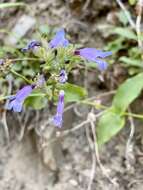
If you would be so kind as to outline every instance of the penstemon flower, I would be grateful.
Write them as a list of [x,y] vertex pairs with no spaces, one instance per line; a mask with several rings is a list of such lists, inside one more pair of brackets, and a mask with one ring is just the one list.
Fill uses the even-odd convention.
[[57,108],[57,112],[55,116],[53,118],[53,124],[57,127],[61,128],[62,127],[63,119],[64,104],[64,91],[62,90],[60,90],[59,94],[59,98]]
[[11,98],[9,103],[6,108],[6,109],[11,110],[13,110],[15,112],[20,112],[22,111],[22,107],[25,99],[30,95],[34,87],[33,85],[28,85],[24,87],[16,93],[16,95]]
[[[102,71],[107,68],[107,62],[103,60],[105,58],[111,55],[111,52],[105,52],[101,50],[98,50],[94,48],[84,48],[75,50],[76,46],[69,43],[68,39],[66,39],[65,33],[64,29],[60,29],[49,43],[44,43],[43,38],[42,42],[35,40],[30,41],[22,50],[24,52],[32,52],[36,57],[40,58],[42,64],[31,68],[36,69],[34,73],[42,73],[34,77],[34,81],[31,85],[27,85],[21,89],[13,96],[9,100],[9,104],[5,107],[9,110],[12,110],[16,112],[21,112],[25,99],[32,93],[36,93],[32,91],[35,90],[37,94],[37,88],[42,88],[38,91],[43,90],[47,98],[48,92],[50,96],[55,88],[55,90],[60,87],[64,87],[64,83],[66,83],[68,79],[68,74],[73,67],[74,67],[78,60],[85,59],[89,61],[96,62],[98,67]],[[61,128],[63,123],[64,101],[64,96],[65,92],[62,90],[60,90],[59,95],[57,106],[57,111],[53,118],[53,123],[56,127]],[[0,59],[0,68],[3,72],[6,66],[11,64],[6,64],[7,60]],[[13,71],[10,66],[8,73],[10,70],[14,74],[22,78],[26,77]],[[47,80],[45,80],[44,75],[46,76]],[[79,55],[78,59],[75,55]],[[49,85],[48,90],[46,87]],[[46,49],[46,44],[48,47]],[[44,90],[43,86],[45,88],[45,92]],[[25,80],[28,81],[30,80]],[[69,90],[70,92],[70,87]]]
[[92,61],[97,63],[98,67],[101,71],[104,71],[107,67],[108,63],[103,60],[100,58],[105,58],[113,54],[111,53],[113,52],[106,51],[108,52],[103,52],[102,50],[98,50],[94,48],[84,48],[82,49],[76,50],[75,53],[77,55],[79,55],[84,58],[88,60],[88,61]]
[[56,35],[54,37],[49,43],[50,48],[55,48],[59,46],[66,47],[69,45],[69,41],[65,38],[65,33],[64,29],[60,29],[62,30],[57,31]]
[[0,65],[3,65],[4,64],[4,60],[2,59],[0,59]]
[[61,83],[65,83],[68,79],[68,77],[66,72],[63,68],[60,72],[59,77],[59,82]]
[[25,48],[22,48],[22,51],[25,52],[29,51],[30,50],[35,50],[33,49],[40,46],[40,42],[36,41],[37,40],[33,40],[29,42]]

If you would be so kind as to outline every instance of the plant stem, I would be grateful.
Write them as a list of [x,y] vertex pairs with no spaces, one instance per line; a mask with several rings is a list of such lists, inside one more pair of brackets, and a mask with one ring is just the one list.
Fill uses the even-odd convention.
[[[101,104],[95,103],[97,102],[92,102],[85,100],[81,101],[82,104],[84,104],[88,105],[93,106],[97,109],[102,109],[106,110],[110,107],[105,106]],[[125,116],[129,116],[134,117],[139,119],[143,119],[143,113],[142,115],[140,114],[131,113],[127,112],[125,112],[121,115]]]
[[89,101],[88,100],[84,100],[79,103],[89,105],[96,107],[94,108],[98,109],[108,109],[108,107],[98,103]]
[[20,58],[16,58],[18,59],[9,59],[13,62],[18,61],[36,61],[41,59],[38,58],[22,58],[24,59]]
[[27,82],[27,83],[31,84],[33,82],[27,79],[27,78],[13,70],[12,68],[10,71],[10,72],[15,75],[21,78]]
[[0,96],[0,101],[13,97],[15,95],[8,95],[6,96]]
[[138,114],[126,112],[122,114],[124,115],[134,117],[139,119],[143,119],[143,114],[141,115],[142,114]]

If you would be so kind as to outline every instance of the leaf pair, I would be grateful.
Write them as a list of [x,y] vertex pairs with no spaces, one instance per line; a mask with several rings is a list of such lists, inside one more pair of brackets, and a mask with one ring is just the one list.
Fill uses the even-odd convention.
[[97,129],[98,144],[101,145],[107,142],[123,128],[125,124],[125,118],[124,114],[129,105],[138,97],[141,92],[143,88],[143,73],[141,73],[131,78],[126,80],[118,89],[116,94],[114,97],[111,108],[108,109],[102,116],[99,121]]

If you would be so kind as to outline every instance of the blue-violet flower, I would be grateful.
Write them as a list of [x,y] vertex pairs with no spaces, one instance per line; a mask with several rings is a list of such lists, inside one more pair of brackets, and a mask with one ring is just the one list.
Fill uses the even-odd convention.
[[64,104],[64,91],[62,90],[60,90],[59,94],[59,98],[57,108],[57,112],[55,116],[53,118],[53,124],[57,127],[61,128],[62,127],[63,119]]
[[28,85],[24,87],[16,93],[16,95],[11,98],[9,103],[6,108],[6,109],[11,110],[13,110],[15,112],[20,112],[22,111],[22,107],[25,99],[30,95],[34,87],[35,86],[29,85]]
[[55,48],[59,46],[66,47],[69,45],[69,41],[65,38],[65,33],[64,29],[60,29],[62,30],[57,31],[56,35],[54,37],[49,43],[50,48]]
[[60,72],[59,77],[59,82],[61,83],[65,83],[68,79],[68,77],[66,72],[63,68]]
[[105,52],[101,51],[103,50],[98,50],[94,48],[84,48],[82,49],[76,50],[75,53],[77,55],[79,55],[84,58],[88,60],[88,61],[92,61],[97,63],[98,67],[101,71],[105,70],[107,67],[107,62],[106,62],[100,58],[105,58],[113,54],[112,53],[112,52],[109,51]]
[[0,59],[0,65],[3,65],[4,64],[4,60],[2,59]]
[[33,40],[31,41],[27,44],[25,48],[22,48],[22,51],[25,52],[29,51],[30,50],[35,50],[33,49],[40,46],[40,42],[36,41],[37,40]]

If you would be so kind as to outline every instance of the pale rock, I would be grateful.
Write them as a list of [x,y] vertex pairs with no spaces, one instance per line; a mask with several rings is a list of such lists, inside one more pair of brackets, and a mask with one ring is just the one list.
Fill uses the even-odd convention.
[[23,36],[25,36],[26,33],[34,26],[36,22],[35,18],[32,17],[27,15],[22,15],[19,19],[14,27],[11,32],[11,33],[5,41],[5,44],[12,45],[18,44],[17,43]]

